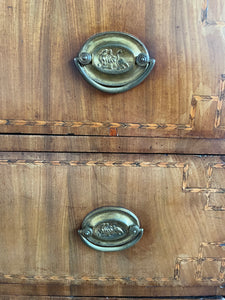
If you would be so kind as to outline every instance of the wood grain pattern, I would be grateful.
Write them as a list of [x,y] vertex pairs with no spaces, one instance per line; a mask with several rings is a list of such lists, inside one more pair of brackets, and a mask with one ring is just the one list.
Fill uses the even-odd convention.
[[[100,298],[98,297],[59,297],[55,296],[51,297],[45,296],[0,296],[0,299],[3,300],[46,300],[101,300],[99,299],[106,300],[121,300],[125,298],[115,297],[104,297],[104,296]],[[206,299],[215,300],[223,300],[223,298],[221,297],[213,297],[207,298],[201,297],[201,300],[208,300]],[[144,299],[139,297],[131,298],[130,297],[125,299],[132,300],[137,300]],[[146,298],[145,296],[145,299],[157,300],[159,298]],[[175,300],[179,300],[181,298],[172,298]],[[167,298],[160,298],[163,300],[167,300]],[[188,299],[187,300],[190,298],[183,298],[184,300]]]
[[[45,296],[0,296],[0,299],[3,300],[31,300],[63,300],[81,300],[81,298],[77,297],[61,297],[55,296],[51,297]],[[86,299],[82,297],[83,300],[87,300],[91,298],[86,298]],[[107,297],[103,298],[101,299],[107,299],[105,298]]]
[[51,136],[47,135],[43,136],[39,135],[0,135],[0,151],[21,151],[30,152],[34,151],[39,152],[90,152],[97,153],[95,152],[110,153],[158,153],[197,154],[219,154],[224,155],[225,144],[225,140],[217,139],[180,138],[154,138],[148,139],[144,137],[115,137],[107,137],[85,136]]
[[[0,166],[2,177],[0,190],[1,204],[0,233],[2,244],[0,251],[0,263],[1,269],[0,282],[6,284],[36,285],[39,294],[38,286],[51,285],[65,286],[64,295],[75,295],[83,287],[82,295],[98,295],[101,288],[112,296],[154,296],[153,291],[165,296],[173,288],[173,296],[180,295],[179,288],[196,287],[204,287],[210,293],[224,284],[225,238],[223,231],[225,203],[223,195],[222,206],[220,197],[225,191],[224,181],[225,165],[222,157],[200,157],[186,156],[89,154],[0,153]],[[116,253],[103,253],[92,250],[82,243],[76,232],[86,214],[95,208],[105,205],[114,205],[126,207],[137,214],[145,231],[143,238],[135,247]],[[66,289],[67,286],[74,287],[74,294],[72,289]],[[209,197],[213,196],[213,202]],[[200,295],[196,292],[192,295]]]
[[[214,10],[212,3],[204,0],[185,1],[131,0],[124,1],[83,0],[67,0],[63,3],[59,1],[24,1],[9,0],[1,3],[0,65],[2,72],[0,76],[0,131],[4,133],[11,132],[59,134],[94,135],[110,135],[111,129],[116,127],[118,136],[148,136],[220,138],[224,138],[224,129],[219,131],[218,118],[215,122],[216,105],[205,101],[197,107],[197,116],[193,115],[192,98],[196,95],[204,95],[204,99],[211,97],[219,97],[219,79],[225,70],[224,55],[224,38],[219,27],[204,26],[208,21],[209,11],[217,18],[219,10]],[[123,94],[109,95],[99,92],[87,84],[77,72],[71,62],[86,39],[95,33],[108,30],[113,30],[129,32],[140,38],[150,50],[150,54],[156,59],[156,65],[152,73],[140,86]],[[223,0],[217,0],[218,5],[223,8]],[[136,22],[132,22],[134,13]]]
[[[41,285],[29,284],[0,284],[0,291],[2,294],[13,295],[37,295],[37,290],[40,295],[60,295],[64,296],[69,294],[73,294],[82,295],[87,288],[87,286],[65,286],[53,284],[49,285],[45,284]],[[223,288],[213,287],[201,287],[189,287],[187,288],[183,287],[176,287],[172,289],[168,288],[167,293],[167,299],[175,294],[181,295],[188,298],[190,294],[193,295],[198,295],[199,298],[204,299],[204,295],[207,299],[208,295],[223,296]],[[134,297],[136,298],[135,294],[139,294],[141,298],[146,298],[146,291],[143,295],[143,288],[132,286],[128,288],[123,286],[123,294],[125,294],[130,298]],[[165,289],[157,287],[148,291],[148,297],[155,297],[156,299],[160,297],[166,297],[162,295],[165,294]],[[98,295],[112,295],[110,287],[101,287],[95,286],[95,292],[97,291]],[[115,295],[114,296],[110,296],[107,298],[115,297],[119,297]],[[95,298],[102,298],[102,296]],[[118,293],[121,291],[118,289]],[[124,297],[120,298],[124,300]],[[93,288],[90,292],[92,293]]]
[[[104,297],[104,296],[100,298],[101,297],[59,297],[55,296],[51,297],[45,296],[0,296],[0,299],[3,300],[47,300],[101,300],[99,299],[106,300],[122,300],[125,298],[117,297]],[[195,299],[208,300],[206,299],[215,300],[223,300],[223,297],[200,297],[202,298],[197,298]],[[130,297],[125,299],[132,300],[137,300],[144,299],[139,297],[131,298]],[[146,298],[145,296],[145,299],[153,300],[157,300],[159,298]],[[169,298],[160,298],[163,300],[167,300]],[[175,300],[179,300],[181,298],[172,298]],[[190,298],[183,298],[184,300],[188,300]]]
[[[223,296],[225,287],[225,236],[224,232],[225,212],[225,62],[224,58],[225,48],[225,0],[120,0],[116,1],[92,0],[28,0],[0,0],[0,222],[0,299],[9,300],[121,299],[161,299],[190,297]],[[75,68],[73,61],[83,43],[93,34],[104,31],[119,31],[131,33],[143,41],[156,61],[156,65],[148,78],[137,87],[125,93],[112,95],[99,92],[86,83]],[[144,230],[143,238],[134,246],[121,252],[104,253],[88,248],[81,240],[77,232],[85,216],[95,208],[112,205],[126,207],[137,215]]]

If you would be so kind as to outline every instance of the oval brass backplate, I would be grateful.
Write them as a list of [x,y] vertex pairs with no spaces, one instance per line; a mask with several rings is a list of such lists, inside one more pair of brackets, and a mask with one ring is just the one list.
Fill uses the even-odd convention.
[[83,221],[81,230],[77,230],[81,238],[87,245],[96,250],[103,251],[117,251],[126,249],[134,245],[139,241],[143,234],[143,229],[140,228],[140,224],[138,219],[132,212],[127,209],[120,207],[102,207],[93,211],[87,215]]
[[77,58],[74,59],[75,64],[83,76],[91,85],[104,92],[115,93],[123,92],[132,88],[142,82],[151,71],[156,61],[150,57],[148,51],[142,42],[132,35],[120,32],[104,32],[95,35],[88,39],[81,49]]

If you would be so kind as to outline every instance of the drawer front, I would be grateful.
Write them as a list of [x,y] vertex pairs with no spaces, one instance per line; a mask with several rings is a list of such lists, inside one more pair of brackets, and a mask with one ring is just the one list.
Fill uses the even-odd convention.
[[[0,3],[1,20],[0,27],[0,39],[1,43],[0,62],[1,71],[0,78],[0,132],[5,133],[40,133],[55,134],[141,136],[224,138],[224,94],[225,67],[224,52],[225,44],[223,34],[225,23],[225,5],[224,0],[208,0],[183,0],[179,1],[137,0],[101,1],[103,0],[27,1],[6,0]],[[84,80],[74,66],[73,58],[77,56],[82,45],[94,34],[105,31],[114,31],[127,32],[139,38],[149,50],[151,56],[156,60],[156,65],[150,75],[138,86],[124,93],[114,95],[101,92],[95,89]]]
[[[149,155],[55,154],[23,153],[0,153],[1,180],[0,191],[0,238],[1,242],[0,253],[0,294],[84,296],[173,296],[223,295],[225,268],[225,235],[224,231],[225,211],[224,193],[225,173],[224,157],[216,156],[212,157]],[[100,252],[87,247],[81,240],[78,233],[84,218],[90,211],[102,206],[122,206],[134,212],[139,219],[144,232],[143,236],[137,244],[126,250],[115,252]]]

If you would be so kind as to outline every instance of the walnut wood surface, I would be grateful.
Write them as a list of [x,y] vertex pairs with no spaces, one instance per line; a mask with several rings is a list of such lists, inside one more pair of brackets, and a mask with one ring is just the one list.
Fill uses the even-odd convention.
[[40,152],[90,152],[97,153],[95,152],[118,153],[157,153],[198,154],[218,154],[225,155],[225,139],[209,139],[187,138],[157,138],[135,137],[111,137],[89,136],[70,136],[28,135],[5,135],[0,135],[0,151],[26,151],[33,152],[31,151]]
[[[101,295],[112,295],[111,287],[104,287],[95,286],[94,289],[86,285],[82,286],[75,285],[71,286],[64,286],[57,284],[44,284],[40,285],[30,284],[0,284],[0,292],[4,295],[35,295],[39,294],[43,296],[44,295],[64,295],[73,294],[82,295],[88,291],[89,295],[94,293],[102,296],[93,297],[101,300],[103,296]],[[206,299],[210,295],[223,296],[224,294],[223,288],[215,287],[192,287],[184,288],[186,287],[166,288],[167,300],[170,296],[170,298],[174,299],[173,294],[182,295],[182,300],[185,296],[190,299],[190,295],[199,295],[198,297],[202,299],[205,295]],[[123,293],[128,295],[125,298],[131,298],[138,294],[143,295],[143,287],[136,287],[125,287],[122,289]],[[157,299],[164,297],[165,292],[165,288],[156,287],[144,292],[145,295],[148,294],[147,298],[148,297],[154,297]],[[118,297],[118,299],[124,300],[125,297]],[[141,296],[139,299],[146,298],[146,296]],[[87,298],[92,299],[92,296],[88,296]],[[118,289],[118,293],[120,293],[120,289]],[[110,299],[112,297],[106,296]],[[82,300],[83,296],[82,298],[78,300]],[[111,296],[116,297],[118,296]]]
[[[8,0],[0,2],[0,219],[0,299],[8,300],[47,299],[105,299],[106,295],[114,299],[140,297],[174,297],[224,295],[225,281],[225,238],[224,234],[225,208],[225,109],[224,105],[225,99],[225,0],[117,0],[48,0]],[[137,87],[125,93],[114,95],[101,93],[85,82],[73,65],[73,60],[83,43],[93,34],[108,30],[128,32],[136,36],[145,44],[156,61],[156,65],[148,78]],[[138,216],[144,229],[143,238],[132,248],[116,253],[103,253],[92,250],[82,243],[77,233],[86,214],[96,208],[108,205],[125,206]],[[168,155],[168,153],[191,154],[196,155]],[[215,154],[210,156],[195,154]]]
[[[115,297],[100,297],[102,298],[96,297],[61,297],[55,296],[51,297],[45,296],[0,296],[0,300],[39,300],[100,300],[98,299],[107,300],[121,300],[125,298]],[[137,298],[136,297],[134,298],[127,298],[125,299],[132,300],[139,300],[144,298]],[[145,298],[146,299],[156,300],[154,298]],[[204,300],[204,298],[200,298],[203,300]],[[211,300],[215,300],[213,299],[211,298]],[[166,299],[161,299],[164,300]],[[178,299],[173,299],[176,300]]]
[[[106,300],[121,300],[125,298],[115,297],[91,297],[61,297],[55,296],[51,297],[45,296],[0,296],[0,299],[3,300],[46,300],[101,300],[99,299]],[[209,299],[212,300],[222,300],[222,296],[221,298],[214,297],[206,298],[202,297],[200,298],[196,298],[194,299],[205,300]],[[139,300],[144,298],[140,298],[134,297],[136,298],[127,298],[125,299],[132,300]],[[146,298],[145,296],[144,300],[145,299],[157,300],[158,298]],[[166,300],[169,298],[160,298],[162,300]],[[173,300],[177,300],[181,298],[173,298]],[[184,300],[188,300],[190,298],[183,298]]]
[[[99,299],[106,300],[122,300],[125,298],[115,297],[71,297],[61,297],[55,296],[51,297],[45,296],[0,296],[0,299],[3,300],[47,300],[101,300]],[[202,298],[196,298],[194,299],[205,300],[209,299],[212,300],[222,300],[223,298],[212,297],[208,298],[200,297]],[[127,298],[125,299],[132,300],[139,300],[144,298],[140,298],[136,297],[134,298]],[[146,298],[146,297],[143,299],[156,300],[159,298]],[[160,300],[166,300],[169,298],[160,298]],[[181,298],[173,298],[173,300],[178,300]],[[191,299],[189,298],[182,298],[185,300]]]
[[[224,85],[225,63],[224,57],[225,45],[223,32],[225,27],[225,5],[223,0],[190,0],[186,1],[162,0],[129,0],[107,1],[102,0],[30,1],[7,0],[0,3],[0,72],[0,132],[5,133],[34,133],[92,135],[111,135],[113,127],[119,136],[147,136],[223,138],[225,133],[224,112]],[[73,65],[72,61],[85,41],[95,33],[112,30],[127,32],[136,36],[143,41],[156,61],[156,65],[149,77],[139,86],[125,93],[114,95],[105,94],[98,91],[85,82]]]
[[[107,295],[112,296],[195,296],[223,294],[225,250],[224,241],[225,204],[224,199],[225,165],[223,156],[192,156],[105,154],[0,153],[1,184],[0,189],[0,238],[1,242],[0,253],[0,293],[4,294],[8,284],[12,294],[36,295],[89,296]],[[134,212],[138,217],[144,230],[144,236],[135,246],[121,252],[107,253],[92,250],[81,241],[77,233],[86,214],[96,208],[107,205],[123,206]]]

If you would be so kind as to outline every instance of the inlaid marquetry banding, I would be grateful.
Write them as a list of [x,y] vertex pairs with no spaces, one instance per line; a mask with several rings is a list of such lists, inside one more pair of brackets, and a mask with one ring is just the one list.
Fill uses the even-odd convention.
[[220,187],[214,188],[211,187],[211,184],[213,172],[214,169],[225,169],[225,163],[221,163],[209,164],[206,171],[207,177],[206,187],[192,187],[188,186],[189,174],[189,165],[184,162],[163,162],[141,161],[111,161],[97,160],[99,161],[91,160],[83,160],[79,161],[75,160],[47,160],[15,159],[0,159],[0,166],[9,165],[27,166],[31,165],[36,166],[52,166],[56,167],[60,166],[79,167],[115,167],[138,168],[155,168],[153,167],[162,168],[179,168],[183,169],[182,182],[182,188],[183,192],[190,193],[202,193],[207,196],[207,201],[205,206],[205,210],[218,211],[225,211],[225,207],[218,207],[210,205],[210,196],[212,193],[216,193],[225,194],[225,188]]
[[[96,277],[84,276],[80,278],[66,274],[60,275],[36,275],[14,274],[0,274],[0,279],[2,282],[7,281],[37,282],[36,281],[58,282],[73,284],[80,284],[86,282],[90,282],[97,283],[102,281],[113,282],[115,281],[128,284],[135,282],[145,285],[147,283],[157,283],[178,281],[181,280],[180,276],[182,264],[195,263],[196,265],[195,279],[199,282],[211,282],[220,283],[224,281],[225,275],[225,258],[211,257],[204,257],[203,253],[204,247],[208,247],[212,246],[219,247],[225,247],[223,242],[218,243],[212,242],[200,244],[198,256],[194,257],[178,257],[175,262],[173,276],[169,277],[128,277]],[[89,160],[80,161],[70,160],[46,160],[14,159],[0,159],[0,166],[10,165],[27,166],[31,165],[40,166],[45,166],[47,165],[56,167],[60,166],[81,167],[116,167],[143,168],[147,167],[154,168],[154,167],[161,168],[179,168],[183,169],[182,186],[183,192],[202,193],[206,194],[209,199],[210,193],[224,193],[225,190],[221,188],[211,188],[211,182],[214,169],[225,169],[225,163],[219,163],[209,164],[206,169],[207,181],[206,187],[188,187],[189,169],[189,164],[182,162],[170,162],[134,161],[105,161],[97,160],[99,161]],[[204,262],[217,262],[220,266],[218,277],[210,277],[204,278],[202,274],[204,269]],[[209,204],[208,200],[206,210],[215,210]]]
[[191,109],[189,119],[190,117],[190,123],[184,124],[160,123],[143,123],[121,122],[99,122],[85,121],[81,122],[73,121],[62,121],[30,120],[26,120],[4,119],[0,120],[0,125],[23,126],[51,127],[58,127],[81,128],[107,128],[112,129],[114,128],[119,129],[119,128],[126,129],[143,129],[154,130],[158,129],[163,130],[192,130],[194,125],[194,121],[196,112],[196,106],[198,101],[218,101],[218,96],[193,96],[191,104]]
[[[224,281],[225,273],[225,258],[211,257],[204,257],[203,252],[205,247],[215,246],[216,247],[224,247],[225,245],[222,241],[217,243],[213,242],[202,242],[199,248],[198,256],[194,257],[178,257],[175,262],[173,276],[169,277],[138,277],[128,276],[124,277],[102,276],[86,276],[78,277],[67,274],[55,275],[57,274],[45,275],[36,275],[14,274],[8,274],[0,273],[0,279],[3,283],[11,281],[16,282],[31,282],[29,283],[39,282],[43,281],[49,283],[57,282],[58,283],[77,284],[81,284],[87,282],[92,282],[96,284],[103,281],[108,282],[119,282],[123,284],[131,284],[137,282],[144,285],[147,283],[158,283],[180,281],[181,279],[181,272],[182,264],[195,263],[197,264],[196,270],[194,275],[196,282],[211,282],[220,283]],[[217,277],[204,277],[202,276],[204,268],[204,262],[217,262],[220,266],[220,270]]]
[[225,193],[225,188],[211,188],[211,184],[213,169],[225,169],[225,163],[217,163],[208,165],[207,170],[207,177],[208,179],[205,187],[188,187],[189,169],[189,165],[184,162],[163,162],[141,161],[111,161],[97,160],[99,161],[93,160],[79,160],[81,161],[73,160],[47,160],[15,159],[0,159],[0,165],[17,165],[24,166],[28,165],[43,166],[49,165],[50,166],[60,166],[83,167],[133,167],[142,168],[151,167],[151,168],[155,167],[162,168],[183,168],[182,190],[186,192],[198,193],[200,192]]
[[44,127],[54,127],[77,128],[86,128],[125,129],[130,129],[163,130],[183,130],[188,131],[193,130],[196,115],[196,111],[198,102],[208,102],[213,101],[217,102],[217,108],[215,120],[215,128],[221,128],[220,123],[221,121],[222,105],[225,98],[225,75],[222,73],[220,83],[220,96],[212,95],[193,95],[191,103],[191,107],[189,117],[189,123],[185,124],[161,123],[150,123],[116,122],[105,122],[83,121],[67,121],[51,120],[53,121],[45,120],[40,120],[6,119],[0,119],[0,125],[11,126],[21,126]]
[[[197,105],[198,102],[215,101],[217,102],[217,112],[215,122],[215,126],[217,129],[220,125],[220,117],[222,109],[222,102],[224,98],[216,96],[203,95],[194,95],[192,99],[191,106],[190,114],[189,116],[190,122],[186,124],[159,123],[143,123],[121,122],[99,122],[85,121],[81,122],[73,121],[60,121],[32,120],[4,119],[0,120],[0,125],[13,126],[53,127],[78,128],[97,128],[120,129],[118,128],[127,129],[135,129],[158,130],[184,130],[188,131],[193,130],[196,113]],[[222,87],[224,90],[224,83]]]
[[80,284],[86,282],[94,282],[94,283],[103,281],[108,282],[115,282],[115,281],[123,283],[132,283],[136,282],[146,284],[146,282],[170,282],[174,280],[174,278],[172,277],[149,277],[145,278],[141,277],[128,277],[130,276],[124,277],[102,277],[104,276],[98,277],[94,277],[84,276],[79,278],[74,276],[68,275],[32,275],[10,274],[6,274],[0,273],[0,280],[4,282],[4,280],[11,280],[26,281],[30,282],[43,281],[63,283],[68,282],[66,283],[73,284]]
[[[225,126],[221,125],[221,119],[222,105],[225,98],[225,82],[225,75],[221,74],[221,80],[220,95],[218,96],[205,95],[205,96],[194,95],[192,99],[189,117],[186,124],[180,124],[167,122],[165,123],[154,123],[132,122],[115,122],[93,121],[78,121],[56,120],[38,120],[16,119],[0,119],[0,125],[5,126],[23,126],[40,127],[73,128],[86,128],[119,129],[131,129],[154,130],[162,130],[171,131],[175,130],[190,131],[194,129],[194,124],[196,113],[197,103],[200,101],[217,101],[217,107],[215,121],[215,127],[220,129],[225,130]],[[209,0],[202,0],[201,7],[201,23],[206,26],[212,25],[219,27],[225,27],[225,21],[217,21],[208,19],[208,6]],[[112,132],[111,133],[109,129],[110,135],[118,135],[117,132]]]
[[221,125],[221,118],[223,105],[225,101],[225,75],[224,73],[221,77],[220,86],[220,94],[219,98],[217,102],[216,116],[215,121],[215,128],[219,128],[225,130],[225,126],[223,125]]
[[207,180],[206,187],[188,187],[189,167],[188,163],[184,165],[183,173],[183,177],[182,188],[184,192],[199,193],[225,193],[225,188],[211,188],[211,184],[212,178],[213,169],[225,169],[225,163],[214,163],[216,164],[212,164],[208,165],[207,170]]
[[206,171],[207,177],[206,185],[203,187],[194,186],[190,187],[188,184],[189,176],[189,165],[184,162],[163,162],[141,161],[107,161],[83,160],[79,161],[73,160],[49,160],[13,159],[0,159],[0,166],[9,165],[27,166],[31,165],[36,166],[51,166],[56,167],[60,166],[79,167],[111,167],[140,168],[179,168],[183,169],[182,181],[181,183],[182,191],[186,193],[202,193],[206,198],[206,203],[204,209],[208,211],[225,211],[225,206],[216,206],[210,204],[210,198],[211,194],[225,194],[225,188],[219,187],[215,188],[211,187],[212,178],[214,169],[225,169],[225,163],[221,163],[209,164]]
[[86,160],[82,161],[64,160],[32,160],[28,159],[24,160],[18,159],[0,159],[0,165],[30,165],[28,164],[39,166],[49,165],[52,166],[75,166],[73,167],[80,166],[93,166],[114,167],[149,167],[170,168],[183,168],[185,164],[184,163],[176,162],[157,162],[157,163],[149,161],[100,161]]
[[84,121],[80,122],[72,121],[56,121],[34,120],[25,120],[5,119],[0,120],[0,125],[22,126],[26,126],[49,127],[59,127],[82,128],[112,128],[135,129],[148,129],[152,130],[159,129],[173,130],[177,129],[182,130],[192,130],[191,124],[181,124],[159,123],[143,123],[121,122],[100,122]]

